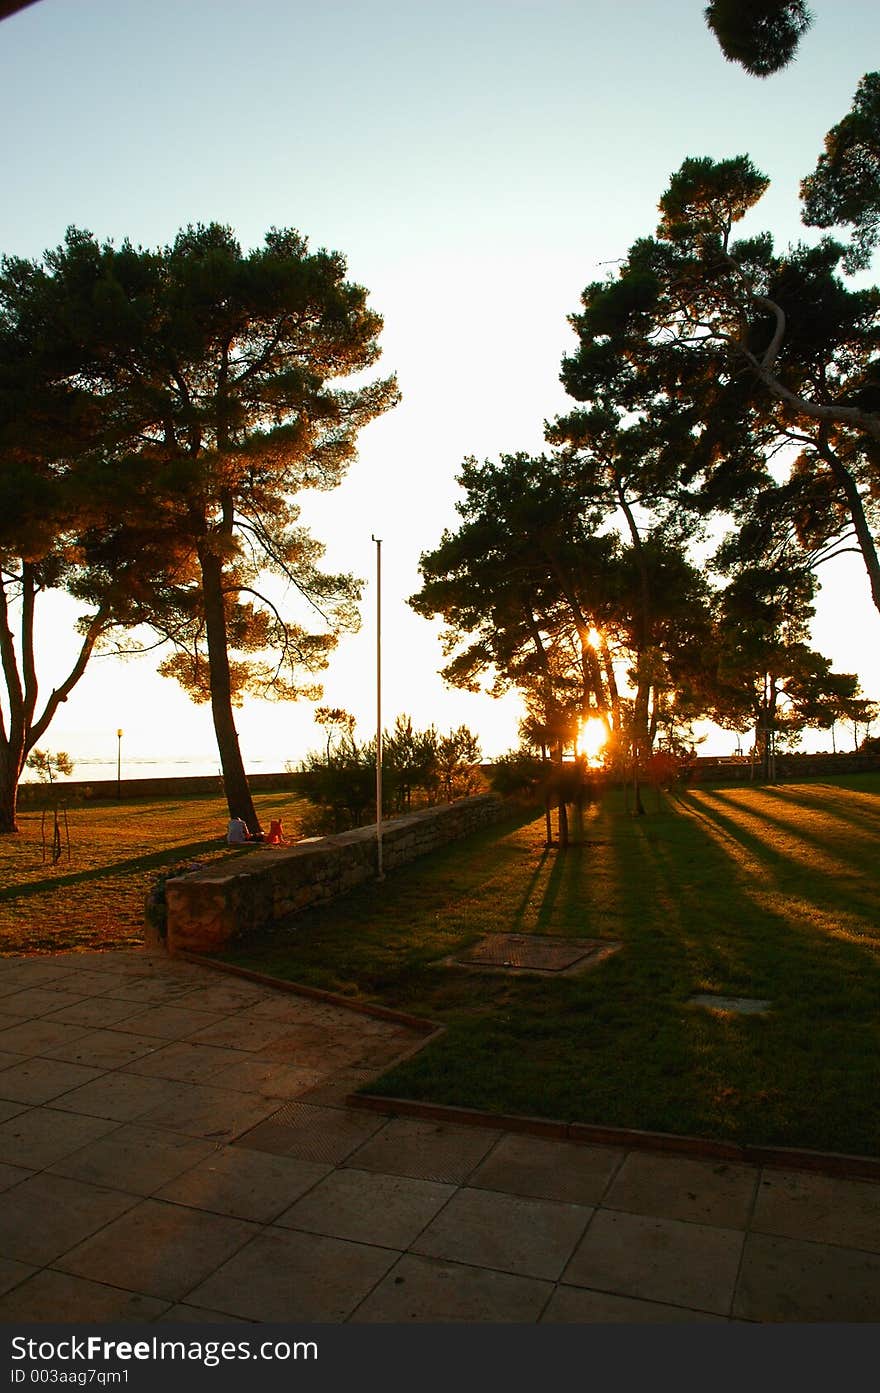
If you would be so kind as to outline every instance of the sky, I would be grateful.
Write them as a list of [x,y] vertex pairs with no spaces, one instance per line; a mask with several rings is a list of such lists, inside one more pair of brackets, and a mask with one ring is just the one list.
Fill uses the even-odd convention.
[[[43,0],[0,24],[0,124],[5,131],[0,252],[33,258],[59,243],[71,223],[112,241],[164,246],[189,222],[228,222],[246,248],[258,245],[269,227],[295,226],[312,244],[340,250],[384,322],[380,371],[398,374],[403,403],[364,431],[347,481],[331,493],[302,496],[303,517],[326,545],[326,566],[364,577],[361,631],[342,640],[324,679],[324,702],[351,710],[364,737],[375,726],[376,536],[382,539],[383,714],[408,712],[419,726],[470,724],[490,757],[516,744],[519,702],[448,690],[441,681],[440,627],[415,615],[405,602],[419,587],[418,560],[456,520],[456,474],[464,457],[543,449],[543,422],[571,406],[558,380],[562,356],[575,345],[568,321],[586,284],[611,272],[636,237],[651,233],[669,176],[687,155],[750,155],[772,184],[744,229],[770,228],[780,244],[817,236],[799,224],[798,184],[814,167],[828,129],[848,111],[859,79],[880,57],[880,7],[871,0],[815,0],[816,19],[793,66],[769,80],[756,79],[725,61],[702,19],[703,0],[444,0],[321,0]],[[127,661],[99,656],[59,714],[43,744],[70,752],[83,776],[95,761],[116,761],[118,728],[127,769],[144,759],[217,767],[209,708],[193,706],[174,682],[155,675],[156,653]],[[865,693],[880,697],[880,625],[858,557],[843,557],[825,570],[813,641],[842,670],[859,672]],[[246,705],[236,717],[246,765],[278,769],[320,743],[311,702]],[[70,650],[77,608],[59,598],[43,616],[41,681],[49,690]],[[703,751],[731,752],[736,736],[711,735]]]

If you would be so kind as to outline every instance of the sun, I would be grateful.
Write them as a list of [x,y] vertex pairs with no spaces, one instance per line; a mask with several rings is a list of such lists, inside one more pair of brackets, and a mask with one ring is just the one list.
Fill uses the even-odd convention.
[[578,743],[579,752],[586,757],[588,764],[599,763],[601,754],[609,739],[609,733],[605,721],[598,717],[590,717],[580,723]]

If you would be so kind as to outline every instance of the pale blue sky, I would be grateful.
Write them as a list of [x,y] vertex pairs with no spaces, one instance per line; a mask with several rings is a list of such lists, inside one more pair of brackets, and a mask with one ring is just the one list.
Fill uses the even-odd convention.
[[[224,220],[251,246],[270,225],[295,225],[316,245],[338,247],[385,320],[383,369],[399,373],[404,404],[363,434],[360,457],[345,487],[306,505],[332,565],[372,575],[372,531],[384,536],[386,711],[410,710],[420,723],[469,721],[492,754],[515,741],[516,706],[444,691],[435,673],[441,661],[435,631],[402,603],[417,586],[417,558],[454,519],[455,473],[464,455],[542,448],[542,422],[567,405],[557,378],[579,292],[655,223],[657,199],[685,155],[749,153],[774,182],[753,219],[785,241],[799,236],[797,181],[814,166],[826,130],[848,110],[861,73],[880,65],[880,7],[865,0],[816,0],[817,19],[794,66],[763,82],[726,63],[702,21],[702,0],[644,2],[453,0],[443,6],[394,0],[248,0],[43,0],[0,25],[0,121],[5,134],[0,251],[36,257],[74,222],[102,237],[162,245],[186,222]],[[103,659],[71,699],[48,742],[80,756],[115,757],[115,729],[122,724],[130,754],[213,753],[208,710],[193,710],[173,684],[151,678],[152,659],[120,666]],[[880,666],[863,656],[877,651],[878,626],[858,565],[843,561],[827,584],[816,639],[843,669],[861,666],[865,687],[880,695]],[[243,712],[240,724],[246,758],[283,762],[316,742],[310,706]],[[327,697],[372,724],[373,594],[366,590],[362,635],[344,642],[328,676]]]

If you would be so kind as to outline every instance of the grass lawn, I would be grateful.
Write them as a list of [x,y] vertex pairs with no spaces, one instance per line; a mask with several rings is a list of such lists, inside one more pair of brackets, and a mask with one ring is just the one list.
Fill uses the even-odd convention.
[[[297,920],[235,960],[270,973],[425,1015],[448,1027],[441,1040],[383,1077],[377,1091],[455,1105],[747,1141],[880,1155],[880,890],[877,875],[880,775],[766,788],[700,788],[663,801],[642,820],[628,817],[619,798],[611,794],[586,825],[587,844],[564,853],[543,848],[543,818],[485,831]],[[508,931],[620,940],[624,949],[581,977],[511,977],[442,965],[440,960],[488,931]],[[687,1004],[694,992],[766,998],[773,1008],[767,1016],[714,1013]]]
[[[143,942],[145,896],[161,872],[182,861],[205,861],[248,854],[225,846],[228,815],[224,798],[217,796],[73,804],[68,810],[70,860],[65,842],[62,859],[54,866],[51,859],[51,814],[47,814],[45,831],[49,859],[43,859],[40,812],[27,809],[19,812],[20,833],[0,838],[0,955],[79,949],[101,949],[127,946]],[[265,826],[271,817],[282,816],[288,833],[296,830],[298,800],[288,793],[257,795],[254,802]]]

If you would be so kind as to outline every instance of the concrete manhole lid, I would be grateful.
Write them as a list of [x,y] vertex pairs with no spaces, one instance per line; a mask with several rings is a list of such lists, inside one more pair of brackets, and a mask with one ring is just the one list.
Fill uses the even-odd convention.
[[698,994],[689,998],[689,1004],[694,1004],[714,1011],[747,1014],[766,1014],[770,1009],[772,1003],[768,1000],[722,996],[711,994]]
[[620,948],[621,944],[595,939],[565,939],[541,935],[493,934],[485,935],[475,946],[447,961],[461,965],[501,971],[526,971],[552,973],[563,973],[580,969],[598,962]]

